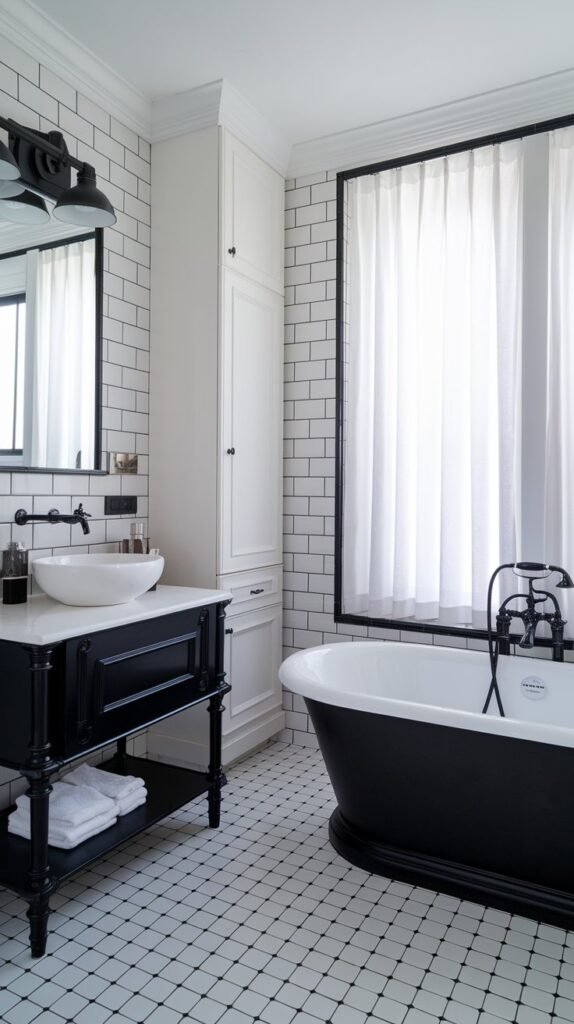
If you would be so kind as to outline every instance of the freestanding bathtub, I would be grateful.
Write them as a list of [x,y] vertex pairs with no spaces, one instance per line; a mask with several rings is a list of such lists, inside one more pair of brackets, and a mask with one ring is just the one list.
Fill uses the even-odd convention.
[[499,659],[498,676],[506,717],[500,718],[495,706],[484,716],[481,712],[491,678],[487,653],[414,644],[366,641],[328,645],[293,653],[279,669],[283,686],[305,698],[338,803],[330,821],[330,842],[343,857],[364,869],[568,927],[574,927],[574,664],[511,656]]

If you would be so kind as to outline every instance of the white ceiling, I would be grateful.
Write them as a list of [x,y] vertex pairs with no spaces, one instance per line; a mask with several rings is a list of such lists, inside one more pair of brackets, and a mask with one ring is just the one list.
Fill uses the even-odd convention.
[[573,65],[574,7],[572,0],[160,0],[34,0],[35,6],[150,99],[158,99],[224,77],[295,143],[390,118],[567,69]]

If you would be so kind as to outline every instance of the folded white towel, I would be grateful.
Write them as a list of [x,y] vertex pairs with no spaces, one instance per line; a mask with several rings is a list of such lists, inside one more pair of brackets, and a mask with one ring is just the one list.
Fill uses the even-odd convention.
[[133,776],[123,776],[96,768],[87,764],[82,764],[65,776],[65,782],[72,785],[86,785],[92,787],[105,796],[115,800],[124,800],[127,796],[144,788],[144,780]]
[[[64,849],[71,849],[88,839],[115,824],[117,820],[115,812],[96,816],[91,820],[75,828],[64,828],[56,822],[50,820],[48,838],[49,845]],[[8,817],[8,832],[30,840],[30,822],[24,811],[18,809]]]
[[[50,795],[50,821],[57,821],[62,828],[75,828],[93,820],[96,816],[106,814],[117,814],[115,802],[90,786],[69,785],[64,782],[55,782]],[[28,795],[22,795],[16,799],[16,805],[28,819],[30,811]]]
[[126,797],[115,801],[118,816],[122,816],[128,813],[145,803],[147,798],[147,789],[144,787],[138,787],[135,791],[131,793]]

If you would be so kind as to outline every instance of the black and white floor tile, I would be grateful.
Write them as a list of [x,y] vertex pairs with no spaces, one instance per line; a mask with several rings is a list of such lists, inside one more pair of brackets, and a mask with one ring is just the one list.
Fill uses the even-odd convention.
[[138,1024],[255,1024],[367,1024],[436,1024],[439,1020],[455,1024],[572,1024],[574,1020],[574,934],[357,870],[334,853],[327,840],[327,822],[335,801],[318,751],[275,743],[232,769],[224,796],[223,826],[217,832],[207,829],[205,800],[198,800],[63,887],[53,899],[48,955],[34,962],[28,954],[25,905],[9,893],[0,892],[0,1020],[9,1024]]

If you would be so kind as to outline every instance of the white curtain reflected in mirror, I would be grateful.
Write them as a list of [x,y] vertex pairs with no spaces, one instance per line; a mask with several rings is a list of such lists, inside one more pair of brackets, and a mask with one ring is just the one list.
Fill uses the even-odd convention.
[[83,469],[93,468],[95,439],[94,338],[95,306],[95,277],[94,273],[95,243],[94,238],[61,246],[28,253],[27,293],[28,305],[27,351],[29,358],[32,394],[29,447],[31,465]]
[[98,470],[99,375],[97,362],[100,357],[97,340],[98,241],[94,232],[70,233],[70,227],[51,223],[44,228],[29,228],[19,225],[0,225],[0,469]]

